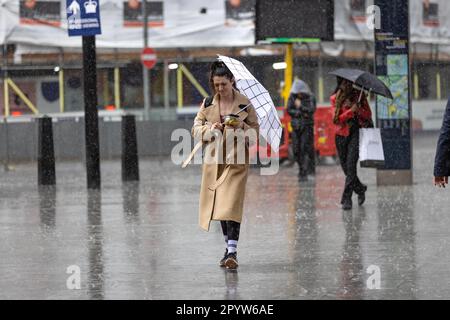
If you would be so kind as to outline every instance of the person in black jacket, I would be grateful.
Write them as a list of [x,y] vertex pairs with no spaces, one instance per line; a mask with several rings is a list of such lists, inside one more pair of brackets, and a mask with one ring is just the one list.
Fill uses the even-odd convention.
[[450,97],[449,99],[446,108],[444,117],[437,146],[434,169],[434,184],[439,187],[445,187],[448,183],[448,178],[450,175]]
[[306,181],[308,174],[313,175],[315,174],[315,162],[314,139],[314,114],[316,110],[316,100],[309,87],[304,81],[297,79],[293,83],[288,102],[288,113],[291,117],[292,135],[292,140],[294,155],[299,167],[299,174],[298,174],[300,181]]

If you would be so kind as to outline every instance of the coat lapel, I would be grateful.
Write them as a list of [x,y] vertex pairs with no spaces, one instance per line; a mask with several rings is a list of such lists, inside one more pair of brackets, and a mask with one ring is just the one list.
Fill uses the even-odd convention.
[[238,115],[239,115],[239,118],[243,121],[247,118],[248,114],[246,110],[242,111],[241,110],[242,108],[239,106],[243,105],[245,106],[249,104],[250,102],[245,96],[240,93],[236,91],[235,92],[235,97],[233,105],[233,114],[237,114],[240,110],[241,111]]

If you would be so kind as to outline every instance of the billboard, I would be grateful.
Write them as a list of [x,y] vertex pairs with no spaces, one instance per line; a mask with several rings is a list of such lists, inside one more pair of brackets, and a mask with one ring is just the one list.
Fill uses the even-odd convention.
[[[327,41],[334,41],[334,0],[318,0],[314,1],[306,0],[258,0],[256,3],[255,32],[256,42],[276,38],[315,38]],[[314,19],[309,18],[314,16]]]
[[[331,35],[324,35],[330,39],[334,33],[334,40],[373,41],[374,37],[373,32],[367,25],[367,8],[374,4],[374,0],[337,0],[333,1],[315,0],[181,0],[152,0],[147,2],[149,27],[149,37],[154,48],[195,47],[229,47],[252,46],[255,42],[255,26],[256,7],[267,7],[266,3],[274,3],[270,10],[256,20],[259,25],[257,32],[259,39],[264,35],[260,32],[281,32],[285,28],[279,27],[272,29],[276,17],[286,19],[286,12],[292,15],[291,19],[295,19],[292,25],[294,37],[317,36],[312,34],[304,34],[319,28],[321,33],[331,32]],[[5,42],[31,45],[57,47],[80,47],[80,39],[67,37],[67,25],[65,1],[49,0],[0,0],[0,44]],[[142,48],[142,16],[140,0],[101,0],[102,24],[102,35],[98,36],[98,48]],[[450,52],[450,5],[449,0],[409,0],[410,8],[411,43],[440,44],[438,51],[446,53]],[[334,24],[324,23],[327,2],[335,4],[328,8],[333,11]],[[323,12],[314,11],[319,6],[324,6]],[[268,20],[267,24],[260,24],[261,18]],[[306,18],[313,15],[314,19]]]

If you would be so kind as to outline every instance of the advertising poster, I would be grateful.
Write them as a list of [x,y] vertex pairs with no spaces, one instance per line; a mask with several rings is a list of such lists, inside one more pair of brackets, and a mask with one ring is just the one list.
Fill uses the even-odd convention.
[[378,76],[389,88],[394,98],[393,100],[385,98],[381,96],[377,96],[378,116],[381,119],[409,119],[408,106],[408,55],[395,54],[393,55],[387,55],[387,76]]
[[[123,2],[123,19],[125,27],[143,27],[143,22],[142,5],[141,1],[135,0],[128,0]],[[148,20],[148,27],[163,27],[164,25],[163,1],[147,1],[146,8]]]
[[408,104],[408,77],[405,75],[392,75],[390,76],[379,76],[379,79],[383,81],[389,88],[394,98],[393,100],[377,95],[378,119],[409,119]]
[[60,1],[48,1],[26,0],[20,0],[19,7],[20,23],[26,25],[30,25],[41,24],[54,26],[59,27],[61,24],[61,8]]
[[429,0],[423,0],[422,9],[423,7],[423,16],[422,14],[423,23],[425,26],[434,27],[439,27],[440,23],[439,22],[439,4],[434,2],[432,2]]
[[225,0],[226,16],[226,24],[229,25],[243,24],[254,25],[255,12],[255,8],[256,0]]
[[350,20],[353,22],[366,22],[366,9],[367,7],[366,0],[349,0],[350,4]]

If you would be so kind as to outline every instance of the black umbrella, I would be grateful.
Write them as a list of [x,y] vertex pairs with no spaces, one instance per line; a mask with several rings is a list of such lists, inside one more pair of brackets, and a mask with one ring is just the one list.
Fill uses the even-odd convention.
[[336,70],[329,73],[330,74],[343,78],[352,82],[356,85],[373,93],[381,95],[388,98],[393,99],[392,93],[388,87],[379,79],[374,75],[368,72],[356,69],[341,68]]

